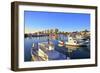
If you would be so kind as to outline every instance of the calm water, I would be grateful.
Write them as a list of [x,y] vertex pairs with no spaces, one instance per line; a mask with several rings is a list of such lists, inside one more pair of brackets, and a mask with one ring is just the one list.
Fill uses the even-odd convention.
[[[83,59],[90,58],[90,48],[88,47],[70,47],[66,46],[66,45],[62,47],[58,46],[58,40],[54,39],[56,40],[51,39],[50,42],[51,40],[54,44],[55,45],[55,49],[53,50],[57,51],[58,55],[59,54],[61,55],[55,59],[57,60],[61,60],[70,58],[71,59]],[[43,42],[47,42],[48,41],[48,37],[35,37],[37,38],[33,37],[35,38],[25,38],[24,41],[24,61],[31,61],[31,52],[32,44],[34,43]],[[59,39],[62,40],[67,41],[67,38],[65,36],[61,35],[60,34]],[[55,56],[51,54],[50,56],[53,57],[51,56]]]

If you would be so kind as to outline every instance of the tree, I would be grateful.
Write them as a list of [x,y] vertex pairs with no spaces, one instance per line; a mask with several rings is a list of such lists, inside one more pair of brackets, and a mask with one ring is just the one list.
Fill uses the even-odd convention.
[[56,28],[55,31],[56,35],[57,34],[59,30]]

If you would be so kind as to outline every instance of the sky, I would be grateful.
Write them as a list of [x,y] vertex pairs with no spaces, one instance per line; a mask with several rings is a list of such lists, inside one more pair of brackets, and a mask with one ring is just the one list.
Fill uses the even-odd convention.
[[61,31],[70,32],[76,31],[80,31],[85,30],[85,29],[90,30],[90,14],[78,13],[69,13],[55,12],[47,12],[33,11],[24,11],[24,21],[25,29],[25,33],[32,33],[45,30],[48,29],[53,29],[58,28],[60,32]]

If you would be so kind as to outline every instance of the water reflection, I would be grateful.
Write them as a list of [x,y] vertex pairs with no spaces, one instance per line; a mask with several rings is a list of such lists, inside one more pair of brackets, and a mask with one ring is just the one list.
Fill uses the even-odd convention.
[[80,48],[80,47],[75,46],[71,46],[65,45],[65,46],[68,50],[68,52],[72,52]]

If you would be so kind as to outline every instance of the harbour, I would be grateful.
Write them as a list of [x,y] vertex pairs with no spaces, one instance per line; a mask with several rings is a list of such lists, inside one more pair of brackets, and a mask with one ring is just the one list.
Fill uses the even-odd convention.
[[51,37],[53,38],[51,38],[48,36],[33,37],[29,38],[29,37],[24,39],[24,45],[25,49],[24,60],[27,61],[43,61],[58,60],[62,60],[77,59],[83,59],[90,58],[90,48],[89,44],[88,46],[79,46],[67,45],[66,43],[68,40],[68,36],[66,36],[62,34],[61,34],[56,38]]

